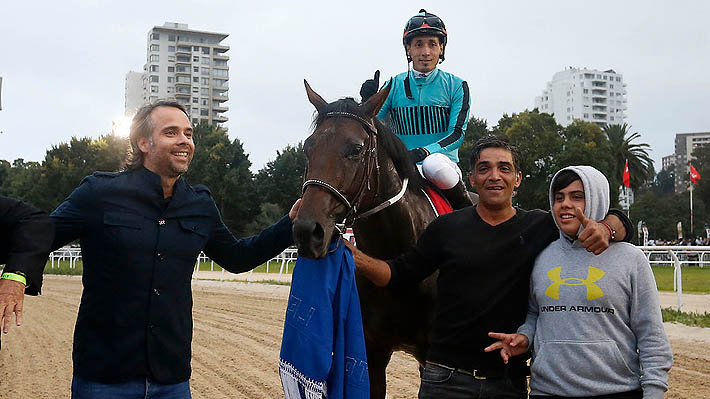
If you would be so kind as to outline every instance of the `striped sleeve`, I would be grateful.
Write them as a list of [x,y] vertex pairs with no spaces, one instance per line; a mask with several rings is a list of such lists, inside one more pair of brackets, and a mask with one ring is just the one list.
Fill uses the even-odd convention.
[[452,99],[451,109],[449,114],[448,135],[436,143],[429,144],[425,148],[431,153],[439,152],[441,148],[450,151],[459,147],[463,141],[464,137],[464,133],[467,126],[470,106],[470,100],[469,89],[466,81],[462,81],[460,86],[456,91]]

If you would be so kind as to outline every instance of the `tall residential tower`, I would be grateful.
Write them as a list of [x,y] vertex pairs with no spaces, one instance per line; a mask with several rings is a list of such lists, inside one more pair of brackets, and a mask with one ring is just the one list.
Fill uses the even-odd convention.
[[547,88],[543,91],[542,95],[535,98],[535,106],[541,112],[553,114],[558,124],[565,126],[570,124],[576,119],[595,123],[601,126],[608,124],[623,124],[626,117],[625,112],[627,108],[626,91],[622,75],[610,69],[605,71],[575,68],[571,67],[562,71],[555,73],[551,81],[547,83]]
[[141,86],[139,90],[135,88],[137,80],[136,72],[129,72],[126,76],[126,115],[132,115],[138,106],[161,99],[174,100],[186,106],[193,124],[204,123],[215,125],[221,124],[229,120],[224,114],[229,110],[225,103],[228,99],[229,57],[226,53],[230,47],[220,44],[229,34],[192,30],[188,29],[188,24],[166,22],[163,26],[155,26],[148,32],[146,64],[140,78]]
[[689,179],[689,166],[693,159],[692,153],[696,148],[710,144],[710,132],[695,132],[693,133],[677,133],[675,136],[675,151],[674,155],[675,181],[675,192],[679,193],[687,191],[690,184]]

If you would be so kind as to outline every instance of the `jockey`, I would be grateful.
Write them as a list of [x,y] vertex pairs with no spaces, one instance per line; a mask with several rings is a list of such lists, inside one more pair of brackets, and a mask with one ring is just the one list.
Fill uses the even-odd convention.
[[[377,117],[384,120],[389,116],[389,125],[410,151],[411,158],[418,166],[424,177],[442,190],[455,210],[472,204],[465,187],[458,163],[458,149],[463,141],[468,119],[470,103],[468,84],[460,78],[437,68],[438,62],[443,62],[447,37],[445,25],[439,17],[423,10],[409,19],[404,29],[403,43],[408,63],[408,71],[393,77],[391,90]],[[379,85],[379,70],[373,78],[363,83],[360,93],[364,101],[376,92]],[[413,71],[409,67],[410,61],[413,65]]]

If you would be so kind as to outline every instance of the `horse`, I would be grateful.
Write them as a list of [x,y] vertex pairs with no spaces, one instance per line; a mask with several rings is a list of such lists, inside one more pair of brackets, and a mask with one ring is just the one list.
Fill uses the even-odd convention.
[[[361,105],[351,98],[345,98],[329,104],[304,81],[308,98],[317,110],[313,133],[303,142],[307,165],[303,187],[302,204],[293,224],[293,235],[300,256],[318,258],[325,257],[331,237],[338,232],[336,224],[344,219],[352,224],[358,248],[370,256],[380,259],[391,259],[414,246],[419,236],[436,215],[423,191],[423,179],[409,157],[405,146],[376,116],[389,94],[390,84]],[[384,399],[386,390],[386,368],[394,351],[402,350],[413,355],[422,368],[429,347],[430,335],[433,326],[436,300],[436,273],[414,286],[395,288],[379,288],[356,272],[357,289],[360,297],[372,399]]]

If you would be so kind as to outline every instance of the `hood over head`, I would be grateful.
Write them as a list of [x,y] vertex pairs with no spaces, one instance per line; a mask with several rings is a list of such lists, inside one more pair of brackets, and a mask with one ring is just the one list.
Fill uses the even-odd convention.
[[[582,165],[580,166],[572,166],[566,167],[557,172],[553,177],[550,184],[549,191],[550,211],[553,212],[554,196],[552,190],[553,184],[561,172],[569,169],[579,176],[584,187],[585,199],[585,209],[584,214],[586,217],[596,221],[602,221],[606,216],[610,206],[610,193],[608,180],[600,171],[590,166]],[[560,229],[561,237],[574,238],[566,236]],[[581,225],[577,235],[584,229]],[[555,223],[559,229],[556,218]]]

